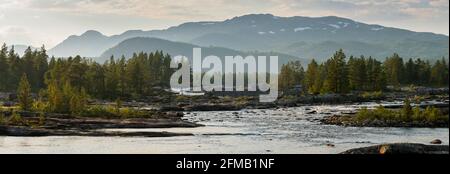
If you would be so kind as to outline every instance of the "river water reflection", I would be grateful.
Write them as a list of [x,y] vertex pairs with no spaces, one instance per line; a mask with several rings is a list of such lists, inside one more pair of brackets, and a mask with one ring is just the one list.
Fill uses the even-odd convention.
[[[361,107],[376,107],[377,103],[364,103],[356,105],[334,105],[306,106],[291,108],[256,110],[248,110],[224,112],[194,112],[186,113],[184,119],[204,124],[206,127],[192,128],[145,129],[117,129],[113,131],[161,131],[191,133],[195,136],[169,137],[162,138],[126,137],[10,137],[0,136],[0,153],[112,153],[116,154],[131,153],[171,153],[296,153],[302,154],[319,153],[338,153],[351,148],[367,146],[384,143],[405,142],[426,144],[435,139],[441,139],[445,145],[449,143],[449,128],[443,128],[434,129],[428,128],[365,128],[343,127],[328,125],[321,125],[318,120],[324,116],[341,113],[352,112]],[[333,143],[334,147],[326,146]]]

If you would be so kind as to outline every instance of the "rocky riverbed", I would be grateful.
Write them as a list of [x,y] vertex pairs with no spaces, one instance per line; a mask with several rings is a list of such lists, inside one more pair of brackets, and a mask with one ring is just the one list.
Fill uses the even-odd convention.
[[[187,98],[165,102],[161,102],[156,105],[148,108],[164,112],[169,111],[186,111],[190,112],[195,111],[236,111],[244,109],[267,109],[304,106],[311,105],[317,105],[328,104],[332,105],[349,104],[369,102],[380,102],[380,103],[388,101],[403,101],[407,98],[415,98],[417,94],[401,92],[401,93],[392,92],[376,97],[365,97],[360,94],[335,94],[313,95],[291,96],[282,96],[277,101],[270,103],[260,103],[258,97],[251,96],[241,97],[229,97],[207,96],[199,96],[192,98]],[[421,100],[425,102],[419,102],[418,106],[424,108],[431,106],[438,108],[448,108],[448,94],[441,95],[433,95],[421,96]],[[400,108],[403,106],[400,102],[396,104],[391,104],[386,106],[386,108],[395,109]],[[129,103],[126,105],[135,106],[136,104]]]
[[[371,108],[377,107],[379,103],[358,103],[360,104],[332,105],[319,105],[266,109],[246,109],[238,111],[202,111],[184,112],[184,116],[172,119],[202,124],[206,126],[191,127],[153,128],[144,129],[140,128],[130,129],[119,128],[109,129],[88,129],[90,126],[85,126],[88,131],[92,131],[92,136],[76,135],[78,136],[40,136],[36,137],[30,136],[23,137],[19,136],[0,136],[0,153],[89,153],[146,154],[196,154],[201,153],[262,154],[337,154],[350,149],[397,142],[407,143],[432,144],[440,142],[431,140],[440,139],[441,145],[448,145],[448,128],[435,128],[349,127],[320,124],[319,119],[328,116],[354,112],[363,107]],[[77,125],[84,121],[92,123],[102,121],[97,119],[85,118],[76,122]],[[170,136],[158,135],[154,137],[150,136],[155,132],[159,133],[164,132],[177,133]],[[106,136],[95,136],[98,132],[112,133]],[[150,132],[147,138],[141,132]],[[55,128],[60,130],[65,128],[56,126]],[[132,119],[123,122],[133,122]],[[192,134],[194,136],[179,136]],[[49,127],[52,120],[48,120]],[[65,130],[71,131],[69,126]],[[112,134],[117,132],[124,134]]]
[[422,144],[406,143],[396,143],[394,144],[385,144],[359,148],[351,149],[343,152],[340,154],[449,154],[449,145],[426,145]]
[[327,116],[320,120],[321,124],[334,125],[349,127],[405,127],[428,128],[449,128],[449,122],[445,121],[432,121],[434,122],[426,121],[411,121],[407,122],[394,120],[359,120],[355,119],[353,115],[335,115],[331,116]]
[[[123,132],[111,132],[97,131],[101,129],[111,129],[138,128],[142,129],[147,128],[173,128],[177,127],[188,128],[203,126],[202,125],[187,121],[185,121],[177,117],[171,118],[145,118],[115,119],[93,118],[45,118],[45,123],[42,125],[0,125],[0,136],[112,136],[135,137],[157,137],[180,136],[193,135],[189,133],[152,132],[135,132],[131,133]],[[40,117],[29,117],[24,118],[24,122],[31,123],[35,123],[39,122]]]
[[12,136],[19,137],[32,137],[55,136],[76,136],[99,137],[107,137],[111,136],[124,137],[161,137],[184,136],[189,136],[194,135],[189,133],[182,133],[160,132],[118,132],[120,131],[112,132],[108,132],[92,130],[65,129],[52,129],[36,128],[32,128],[17,126],[0,126],[0,135]]

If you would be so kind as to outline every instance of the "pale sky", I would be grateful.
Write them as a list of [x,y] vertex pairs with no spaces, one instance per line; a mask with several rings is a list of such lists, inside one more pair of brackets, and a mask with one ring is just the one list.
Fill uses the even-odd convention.
[[354,20],[371,24],[378,24],[390,27],[396,27],[416,31],[431,32],[449,35],[449,0],[0,0],[0,44],[4,42],[8,44],[23,44],[37,46],[44,44],[49,48],[59,43],[69,36],[81,34],[87,30],[97,30],[106,35],[119,34],[127,30],[138,29],[146,30],[163,29],[186,22],[199,21],[219,21],[242,15],[254,13],[270,13],[277,16],[309,16],[313,17],[324,16],[336,16],[349,18]]

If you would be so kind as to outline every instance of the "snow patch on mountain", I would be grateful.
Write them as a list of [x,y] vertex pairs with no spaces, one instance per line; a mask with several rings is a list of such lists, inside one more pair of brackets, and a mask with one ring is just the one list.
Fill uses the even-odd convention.
[[372,31],[377,31],[385,29],[382,27],[376,27],[378,28],[371,28]]
[[349,26],[350,24],[351,23],[343,22],[338,22],[338,24],[343,25],[343,28],[345,28]]
[[338,29],[342,28],[338,25],[334,24],[328,24],[328,26],[330,26],[334,28]]
[[307,30],[311,30],[313,28],[309,27],[297,27],[299,28],[295,28],[294,31],[295,32],[303,31]]
[[206,23],[202,23],[202,25],[206,26],[207,25],[214,25],[216,23],[210,22]]

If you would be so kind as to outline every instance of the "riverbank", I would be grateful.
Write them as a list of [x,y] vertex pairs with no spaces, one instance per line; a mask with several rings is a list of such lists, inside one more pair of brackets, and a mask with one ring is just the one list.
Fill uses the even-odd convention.
[[372,146],[368,147],[358,148],[348,150],[341,153],[339,154],[445,154],[449,155],[449,145],[426,145],[422,144],[406,143],[397,143],[393,144],[385,144]]
[[444,120],[432,121],[413,121],[391,120],[372,119],[360,120],[354,116],[350,115],[332,115],[334,116],[329,116],[322,119],[319,121],[323,124],[330,125],[334,125],[348,127],[399,127],[422,128],[449,128],[449,122]]
[[[378,105],[374,103],[364,103],[360,105],[355,104],[345,105],[327,105],[305,106],[275,109],[231,111],[185,112],[182,119],[195,123],[199,123],[206,126],[191,128],[123,129],[102,129],[97,131],[144,132],[158,132],[191,133],[195,136],[154,137],[150,138],[141,137],[99,136],[53,136],[31,137],[0,136],[0,153],[87,153],[102,154],[106,153],[131,154],[212,154],[216,153],[231,154],[337,154],[349,149],[370,146],[383,143],[406,142],[428,144],[435,139],[442,139],[442,145],[448,145],[448,128],[429,129],[425,128],[359,128],[323,125],[314,120],[328,115],[324,113],[336,114],[356,110],[362,106],[372,107]],[[316,110],[316,113],[306,114]]]
[[131,133],[121,132],[111,132],[97,131],[101,129],[116,129],[137,128],[141,129],[150,128],[175,128],[179,127],[184,128],[190,128],[204,126],[202,125],[187,121],[181,120],[180,114],[168,113],[155,118],[129,118],[125,119],[115,118],[90,118],[62,116],[57,114],[53,114],[53,117],[49,116],[44,117],[34,116],[36,114],[29,114],[25,117],[20,117],[20,121],[15,120],[14,116],[6,117],[2,119],[14,120],[9,123],[0,124],[0,136],[110,136],[133,137],[157,137],[180,136],[187,136],[193,134],[185,133],[155,132],[135,132]]
[[90,130],[76,130],[78,129],[73,130],[55,129],[33,128],[24,127],[18,126],[0,126],[0,135],[6,136],[23,137],[33,137],[56,136],[75,136],[98,137],[162,137],[185,136],[191,136],[194,134],[184,133],[158,132],[118,132],[120,131],[113,132],[109,132]]
[[350,114],[345,114],[329,116],[321,119],[321,123],[326,124],[333,125],[357,127],[416,127],[439,128],[448,128],[449,124],[449,107],[447,102],[446,105],[440,104],[430,105],[430,103],[426,102],[427,106],[423,108],[423,105],[419,104],[412,106],[409,99],[406,99],[402,104],[400,109],[391,109],[392,107],[387,108],[386,106],[380,105],[373,109],[369,109],[366,107],[359,109],[355,112]]
[[[448,93],[424,94],[413,92],[356,92],[348,94],[322,94],[312,95],[308,94],[296,95],[281,95],[276,101],[269,103],[260,103],[258,95],[250,95],[246,92],[241,96],[220,95],[215,93],[209,94],[202,96],[178,96],[174,97],[166,96],[159,96],[151,100],[143,100],[140,104],[135,102],[124,102],[124,106],[130,106],[135,107],[144,106],[148,103],[154,103],[150,106],[155,110],[164,111],[184,111],[188,112],[197,111],[235,111],[245,109],[268,109],[277,108],[296,107],[308,105],[317,105],[328,104],[333,105],[369,102],[398,101],[403,101],[410,98],[412,103],[417,103],[420,107],[424,108],[431,106],[442,108],[448,107],[449,96]],[[387,107],[393,108],[401,108],[402,104],[394,104]],[[431,102],[428,101],[440,102],[440,104]]]

